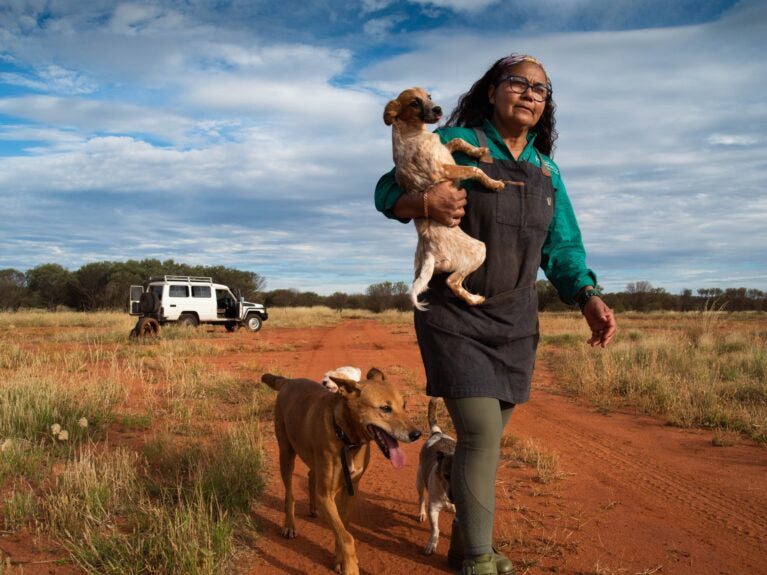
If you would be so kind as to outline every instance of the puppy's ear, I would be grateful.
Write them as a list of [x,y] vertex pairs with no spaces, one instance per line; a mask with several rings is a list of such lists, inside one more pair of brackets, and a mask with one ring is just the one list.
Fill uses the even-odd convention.
[[354,380],[336,376],[331,375],[329,379],[338,385],[338,391],[341,395],[354,394],[358,395],[361,391],[360,385]]
[[366,376],[366,380],[371,380],[384,381],[385,379],[384,373],[374,367],[371,367]]
[[436,456],[437,462],[440,462],[445,458],[446,454],[445,452],[441,451],[437,451]]
[[401,104],[399,100],[391,100],[386,106],[384,112],[383,118],[386,125],[391,125],[401,111]]

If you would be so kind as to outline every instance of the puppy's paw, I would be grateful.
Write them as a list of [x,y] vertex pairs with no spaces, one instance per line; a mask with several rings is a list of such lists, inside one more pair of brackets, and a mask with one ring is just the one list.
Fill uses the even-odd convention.
[[426,521],[426,516],[427,518],[426,512],[422,512],[419,514],[418,521],[422,523]]
[[423,552],[425,555],[429,555],[433,554],[436,549],[437,543],[437,538],[432,537],[429,541]]
[[344,574],[343,573],[342,563],[338,562],[337,562],[334,569],[335,573],[337,573],[340,575]]
[[504,189],[506,184],[502,181],[498,180],[493,180],[491,179],[488,184],[487,187],[494,190],[499,191]]
[[470,305],[479,305],[485,302],[486,298],[484,296],[480,295],[474,295],[470,294],[468,297],[467,302]]
[[293,528],[286,527],[282,529],[281,533],[283,537],[290,539],[292,539],[296,537],[296,532],[294,528]]
[[452,503],[448,503],[446,506],[446,508],[449,512],[454,513],[456,513],[455,505]]

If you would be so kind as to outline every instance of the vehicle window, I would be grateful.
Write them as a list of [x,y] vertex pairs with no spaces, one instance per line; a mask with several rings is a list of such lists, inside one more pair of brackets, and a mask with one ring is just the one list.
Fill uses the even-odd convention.
[[217,308],[225,308],[232,307],[235,303],[231,296],[230,292],[227,290],[217,289],[216,292]]
[[163,286],[159,285],[161,286],[151,286],[151,291],[159,300],[163,300],[162,299]]
[[208,286],[192,286],[192,297],[201,298],[211,298],[211,288]]
[[189,291],[188,286],[182,285],[169,285],[169,297],[189,297]]

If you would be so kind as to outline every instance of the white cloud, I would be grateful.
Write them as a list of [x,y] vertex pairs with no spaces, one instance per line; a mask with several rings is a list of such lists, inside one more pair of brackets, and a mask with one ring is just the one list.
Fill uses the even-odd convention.
[[367,14],[377,12],[382,10],[388,7],[394,3],[394,0],[362,0],[362,9],[363,14]]
[[424,6],[448,9],[458,12],[480,12],[493,5],[498,4],[500,0],[410,0],[412,3]]
[[383,37],[390,33],[392,29],[404,20],[406,16],[400,15],[392,15],[390,16],[372,19],[366,22],[363,27],[363,32],[368,35],[377,38]]
[[[256,30],[201,21],[153,4],[102,5],[101,26],[84,25],[85,17],[74,12],[40,27],[20,16],[0,29],[0,47],[18,85],[41,90],[46,69],[50,94],[0,98],[0,113],[19,119],[0,127],[0,141],[24,141],[24,152],[0,156],[0,194],[4,210],[0,267],[29,267],[49,260],[54,246],[62,245],[61,263],[75,267],[94,260],[145,257],[230,265],[264,272],[273,287],[351,291],[387,279],[409,281],[415,237],[412,227],[385,220],[372,207],[373,185],[391,165],[390,133],[380,119],[385,100],[408,85],[424,85],[446,109],[502,54],[514,51],[539,55],[553,79],[561,137],[556,156],[576,208],[592,262],[603,285],[621,290],[627,281],[646,280],[663,287],[695,287],[724,278],[760,278],[754,269],[766,269],[767,205],[761,194],[767,162],[767,142],[759,128],[767,120],[763,81],[767,73],[762,10],[747,3],[723,21],[705,25],[635,31],[546,34],[451,29],[448,42],[444,30],[398,35],[398,46],[408,51],[363,68],[357,83],[349,75],[365,64],[355,45],[339,49],[286,38],[278,43],[263,40]],[[369,20],[369,34],[391,31],[391,17]],[[363,2],[369,13],[389,7],[387,2]],[[98,90],[98,97],[75,91],[79,82]],[[462,11],[469,3],[452,2],[449,9]]]
[[23,96],[20,97],[0,99],[0,113],[42,124],[46,124],[60,128],[71,128],[85,133],[98,132],[145,134],[172,140],[181,140],[187,132],[195,126],[194,121],[179,115],[151,108],[131,104],[80,98],[65,98],[50,96]]
[[706,142],[711,145],[718,146],[751,146],[760,142],[761,138],[759,136],[747,134],[713,134],[706,139]]
[[38,91],[62,94],[71,94],[75,95],[88,94],[96,91],[97,85],[94,81],[80,73],[55,65],[49,65],[40,67],[29,74],[7,72],[0,74],[0,82],[29,88]]

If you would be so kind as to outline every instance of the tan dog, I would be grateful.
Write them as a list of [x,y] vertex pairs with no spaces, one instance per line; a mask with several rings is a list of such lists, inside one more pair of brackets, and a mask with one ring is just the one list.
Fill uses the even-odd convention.
[[310,467],[309,477],[310,513],[315,516],[317,507],[328,520],[335,535],[336,572],[346,575],[359,575],[359,570],[354,541],[347,529],[350,514],[360,480],[368,467],[371,455],[369,442],[374,441],[396,469],[405,466],[405,456],[397,442],[413,442],[422,435],[405,413],[405,401],[397,390],[385,380],[383,373],[373,367],[361,383],[348,379],[332,377],[339,388],[337,393],[332,393],[314,381],[306,379],[286,379],[276,375],[263,374],[262,381],[279,392],[275,406],[275,431],[279,446],[280,472],[285,488],[285,519],[282,535],[288,538],[296,537],[292,480],[296,454]]
[[[441,118],[442,110],[423,89],[415,87],[406,90],[385,106],[384,117],[385,125],[392,125],[393,156],[396,169],[396,180],[407,194],[421,195],[434,185],[445,180],[477,179],[488,189],[499,190],[504,189],[504,183],[490,178],[477,167],[456,165],[451,153],[459,150],[477,159],[490,153],[487,148],[477,148],[460,139],[454,139],[443,146],[438,135],[428,131],[427,124],[436,123]],[[415,258],[416,277],[411,288],[411,298],[415,307],[422,310],[427,308],[418,301],[418,295],[425,291],[434,272],[452,272],[446,281],[453,293],[471,305],[478,305],[486,299],[482,296],[469,293],[463,286],[464,279],[483,264],[486,253],[484,243],[468,235],[458,227],[450,227],[426,218],[415,218],[415,224],[419,237]]]

